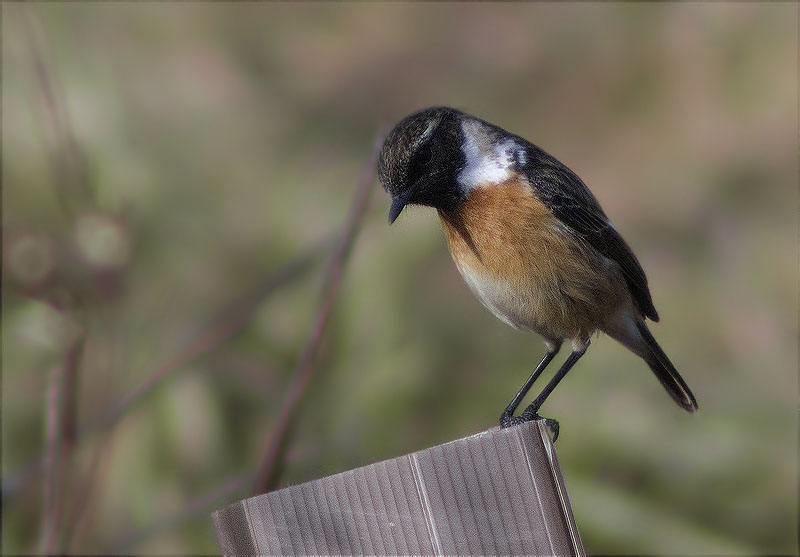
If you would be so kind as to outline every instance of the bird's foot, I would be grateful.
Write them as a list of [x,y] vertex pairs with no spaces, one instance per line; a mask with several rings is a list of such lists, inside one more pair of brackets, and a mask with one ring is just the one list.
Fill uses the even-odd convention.
[[514,416],[510,414],[503,413],[500,418],[500,427],[504,429],[510,427],[531,421],[540,419],[543,420],[552,433],[552,442],[555,443],[559,435],[560,430],[560,426],[557,420],[540,416],[536,411],[525,410],[518,416]]
[[560,426],[558,421],[554,419],[550,418],[544,418],[545,423],[550,430],[552,434],[552,442],[555,443],[559,435],[560,431]]
[[522,415],[518,416],[514,416],[506,414],[502,414],[500,418],[500,427],[503,429],[527,422],[531,420],[530,418],[526,418]]

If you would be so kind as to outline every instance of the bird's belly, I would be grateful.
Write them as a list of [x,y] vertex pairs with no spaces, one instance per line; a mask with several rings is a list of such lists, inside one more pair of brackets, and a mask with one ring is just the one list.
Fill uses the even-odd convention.
[[513,286],[490,276],[483,275],[473,269],[459,265],[458,269],[469,287],[484,307],[490,311],[501,321],[517,329],[533,329],[532,324],[522,307],[522,296],[515,294]]
[[531,283],[521,284],[513,280],[498,278],[470,266],[457,263],[457,267],[469,288],[486,308],[501,321],[515,328],[529,330],[550,338],[572,336],[570,327],[563,322],[567,312],[558,298],[548,296],[546,288],[538,287]]
[[510,326],[517,328],[530,328],[525,325],[525,320],[520,313],[519,308],[515,304],[511,286],[489,276],[485,276],[469,268],[458,265],[458,268],[463,278],[470,289],[484,306],[499,319]]

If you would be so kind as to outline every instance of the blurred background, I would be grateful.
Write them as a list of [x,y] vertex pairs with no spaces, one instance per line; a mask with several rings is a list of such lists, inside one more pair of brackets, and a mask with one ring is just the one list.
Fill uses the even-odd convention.
[[[777,554],[797,552],[798,6],[794,4],[443,4],[3,3],[2,552],[211,554],[217,551],[209,512],[251,494],[269,444],[282,438],[286,459],[273,476],[281,487],[449,441],[490,427],[544,352],[540,338],[507,328],[482,308],[465,287],[452,264],[434,211],[414,207],[388,228],[388,198],[374,180],[363,220],[356,212],[377,132],[418,108],[442,104],[457,107],[526,137],[566,163],[584,179],[641,260],[662,320],[651,329],[699,398],[700,412],[690,416],[677,407],[641,361],[609,338],[600,337],[542,410],[562,424],[558,452],[579,529],[589,553],[666,554]],[[361,223],[333,299],[331,258],[346,222]],[[334,303],[319,345],[308,344],[326,301]]]

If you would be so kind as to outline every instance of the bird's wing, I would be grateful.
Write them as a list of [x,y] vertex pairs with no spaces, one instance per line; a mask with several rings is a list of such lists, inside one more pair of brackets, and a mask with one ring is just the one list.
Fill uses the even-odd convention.
[[645,273],[630,247],[611,224],[594,196],[577,175],[553,157],[526,141],[526,159],[524,164],[520,165],[529,183],[539,198],[553,213],[560,221],[604,256],[616,262],[620,267],[636,307],[646,316],[657,322],[659,318],[651,298]]

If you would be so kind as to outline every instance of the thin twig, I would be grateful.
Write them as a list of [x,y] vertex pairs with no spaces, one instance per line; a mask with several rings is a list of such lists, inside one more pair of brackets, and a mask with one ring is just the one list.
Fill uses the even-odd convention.
[[342,233],[325,275],[322,299],[310,337],[292,373],[287,393],[275,428],[272,433],[261,461],[256,481],[253,488],[255,494],[269,491],[277,485],[283,466],[286,452],[299,406],[308,385],[313,369],[312,364],[318,351],[323,332],[327,323],[340,283],[342,273],[366,208],[374,178],[378,155],[384,135],[382,131],[376,135],[370,158],[363,171]]
[[[169,376],[173,372],[184,367],[194,359],[212,350],[241,330],[249,321],[259,304],[268,296],[284,286],[289,285],[310,268],[320,254],[329,246],[330,242],[326,240],[313,247],[307,252],[265,278],[250,292],[237,299],[221,312],[218,321],[213,321],[186,345],[159,366],[137,387],[101,412],[100,417],[85,427],[78,429],[74,442],[82,442],[93,434],[103,430],[109,430],[141,399]],[[4,499],[24,486],[33,479],[46,459],[41,456],[31,460],[23,469],[3,478],[2,493]]]
[[82,473],[80,478],[77,478],[77,470],[74,482],[75,486],[72,490],[73,495],[70,499],[70,512],[65,526],[66,530],[63,545],[66,554],[75,553],[70,549],[75,546],[87,523],[86,517],[93,501],[92,495],[98,484],[102,484],[102,476],[109,458],[112,436],[106,436],[93,452],[90,463]]
[[56,544],[57,518],[57,510],[60,500],[58,474],[58,455],[60,451],[58,429],[59,399],[62,370],[61,366],[57,365],[51,371],[48,386],[45,407],[47,411],[46,418],[45,463],[45,472],[42,507],[42,518],[40,538],[40,552],[51,555]]
[[114,405],[105,411],[100,422],[106,425],[116,423],[132,405],[153,389],[159,383],[171,373],[186,366],[189,362],[215,348],[238,332],[248,323],[262,299],[275,290],[290,283],[308,269],[314,261],[320,248],[316,247],[307,253],[272,275],[260,284],[250,293],[232,303],[227,310],[223,311],[220,319],[213,323],[175,354],[161,365],[137,387],[132,390]]
[[76,388],[80,361],[85,338],[82,334],[69,348],[62,363],[54,367],[51,373],[47,392],[46,413],[45,470],[41,538],[40,546],[43,553],[48,554],[59,552],[63,536],[62,526],[64,493],[67,486],[66,479],[70,468],[75,439]]
[[200,514],[209,512],[220,501],[228,500],[234,495],[244,490],[254,479],[254,473],[249,473],[228,479],[221,484],[189,501],[185,506],[175,513],[163,516],[153,521],[151,525],[120,540],[112,545],[111,554],[130,554],[139,544],[160,533],[173,528],[187,520]]
[[[132,534],[123,537],[111,546],[110,554],[128,554],[135,550],[138,545],[163,532],[174,528],[187,520],[191,519],[198,515],[208,513],[220,504],[228,502],[239,493],[244,491],[255,479],[256,473],[251,473],[236,475],[225,480],[220,484],[188,501],[183,507],[173,513],[154,518],[149,525]],[[295,449],[288,451],[287,461],[291,462],[300,457]]]
[[[60,204],[67,214],[72,214],[79,203],[89,201],[94,205],[94,193],[87,179],[85,157],[77,141],[64,100],[63,91],[59,90],[57,81],[45,62],[44,57],[35,37],[30,12],[25,10],[23,17],[28,45],[30,51],[39,88],[47,114],[50,120],[55,137],[55,155],[52,159],[54,177],[53,182]],[[68,191],[64,185],[74,185],[78,191]],[[80,196],[76,199],[76,192]]]

